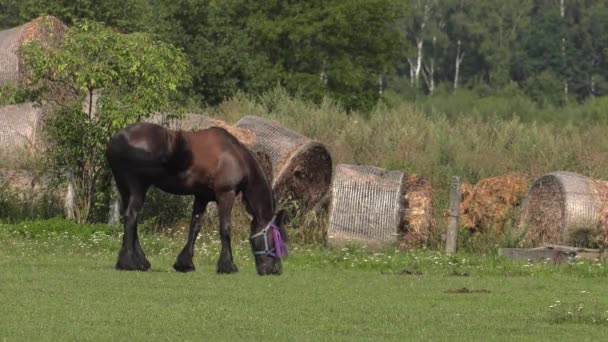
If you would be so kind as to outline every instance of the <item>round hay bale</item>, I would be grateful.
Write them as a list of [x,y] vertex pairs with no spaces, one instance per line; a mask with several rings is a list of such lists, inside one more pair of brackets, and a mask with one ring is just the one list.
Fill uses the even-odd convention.
[[144,119],[144,121],[161,125],[174,130],[178,130],[191,131],[204,129],[212,127],[221,127],[225,129],[242,143],[254,154],[269,182],[273,181],[273,167],[270,156],[256,144],[256,136],[248,130],[231,125],[221,120],[210,118],[203,115],[192,113],[188,113],[178,117],[169,116],[165,114],[157,114]]
[[433,197],[434,192],[430,181],[424,177],[414,174],[409,174],[404,177],[403,215],[401,224],[399,228],[400,235],[399,248],[406,249],[423,246],[427,244],[430,236],[436,225],[434,214]]
[[33,154],[39,145],[40,141],[40,130],[42,126],[43,112],[42,108],[36,106],[32,103],[23,103],[25,104],[0,106],[0,122],[3,122],[0,126],[0,148],[3,152],[7,152],[7,156],[2,156],[3,158],[8,157],[10,158],[13,153],[20,150],[25,151],[29,154]]
[[58,46],[63,37],[66,27],[63,23],[53,16],[43,16],[20,26],[5,30],[0,31],[0,87],[18,83],[23,80],[25,73],[22,61],[19,55],[19,48],[23,45],[33,40],[41,41],[44,47],[54,47]]
[[581,242],[589,241],[589,235],[595,235],[599,232],[600,222],[600,215],[604,208],[608,194],[608,187],[605,182],[595,180],[573,172],[559,171],[544,175],[536,180],[530,188],[523,203],[519,225],[521,229],[526,231],[526,240],[533,245],[539,245],[545,243],[558,244],[581,245]]
[[301,202],[307,210],[317,204],[329,189],[332,179],[332,160],[328,149],[322,144],[269,120],[255,116],[245,116],[236,123],[236,127],[250,131],[255,135],[255,146],[266,153],[270,158],[274,173],[272,185],[278,200],[283,201],[295,200]]
[[527,186],[528,182],[525,176],[520,174],[509,174],[480,180],[477,184],[470,189],[468,189],[460,208],[461,221],[461,225],[472,230],[478,231],[491,229],[498,233],[503,233],[505,226],[512,217],[512,209],[520,207],[527,190]]
[[372,166],[366,166],[341,164],[336,167],[336,171],[331,190],[332,197],[331,201],[328,231],[328,244],[335,246],[339,246],[349,243],[361,244],[373,248],[384,246],[396,241],[403,222],[404,208],[404,174],[399,171],[388,171]]

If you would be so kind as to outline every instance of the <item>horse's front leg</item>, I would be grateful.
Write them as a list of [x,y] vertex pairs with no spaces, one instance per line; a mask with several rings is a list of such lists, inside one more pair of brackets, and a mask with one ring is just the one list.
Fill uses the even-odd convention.
[[128,204],[126,207],[124,219],[124,234],[121,248],[116,266],[116,269],[121,270],[139,270],[143,271],[148,270],[151,266],[144,253],[139,241],[137,231],[137,226],[140,213],[144,203],[144,193],[140,192],[132,192],[128,199]]
[[221,247],[220,256],[217,265],[217,273],[234,273],[238,272],[238,269],[234,263],[231,247],[231,213],[235,196],[235,191],[228,191],[217,196],[218,210],[219,214]]
[[201,220],[209,201],[203,200],[198,196],[195,196],[193,204],[192,213],[187,241],[173,266],[176,271],[183,272],[195,271],[195,267],[192,260],[193,259],[195,242],[200,230]]

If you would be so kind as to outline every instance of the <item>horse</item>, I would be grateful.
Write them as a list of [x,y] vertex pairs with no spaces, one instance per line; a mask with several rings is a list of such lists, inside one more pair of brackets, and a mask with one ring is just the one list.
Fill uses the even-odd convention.
[[178,272],[194,271],[193,257],[196,239],[201,229],[201,219],[209,202],[216,202],[219,215],[219,232],[221,248],[216,270],[220,274],[237,273],[238,269],[233,260],[231,244],[231,213],[236,196],[241,194],[246,210],[252,218],[249,239],[255,261],[256,270],[259,275],[282,274],[281,257],[286,254],[285,242],[287,235],[283,225],[286,215],[284,209],[275,213],[275,201],[273,191],[260,165],[250,150],[223,128],[215,127],[194,131],[172,130],[153,123],[137,122],[123,128],[109,140],[106,151],[106,158],[121,199],[121,212],[124,222],[124,234],[116,265],[116,270],[135,270],[146,271],[151,267],[140,244],[137,231],[138,222],[148,189],[153,186],[167,193],[178,195],[193,195],[194,199],[186,244],[178,255],[173,267]]

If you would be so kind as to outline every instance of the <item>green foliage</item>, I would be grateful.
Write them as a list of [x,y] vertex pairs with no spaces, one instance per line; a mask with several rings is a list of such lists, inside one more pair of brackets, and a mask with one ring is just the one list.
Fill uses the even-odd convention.
[[[54,50],[45,50],[36,41],[25,45],[22,52],[26,63],[32,72],[32,87],[44,90],[59,86],[68,96],[57,99],[51,91],[43,94],[48,102],[56,104],[56,111],[47,122],[46,132],[53,147],[48,155],[49,165],[63,177],[67,171],[76,183],[78,221],[85,222],[95,205],[98,186],[108,172],[104,158],[105,146],[110,137],[122,127],[154,112],[175,110],[177,106],[173,100],[180,87],[188,83],[187,66],[183,53],[170,45],[153,39],[150,35],[140,33],[130,34],[120,34],[98,23],[85,20],[78,22],[67,31],[61,48]],[[99,100],[96,107],[93,99],[100,94]]]
[[105,224],[81,224],[62,218],[56,217],[54,218],[35,220],[27,220],[14,224],[4,226],[6,227],[10,227],[13,232],[29,238],[39,238],[43,239],[53,235],[61,234],[72,237],[89,237],[97,233],[111,234],[116,235],[121,231],[120,227],[114,226],[109,226]]
[[16,26],[42,15],[52,15],[69,25],[77,22],[82,19],[86,19],[103,22],[108,25],[119,29],[124,32],[144,31],[155,19],[154,2],[146,0],[131,0],[127,1],[113,0],[96,1],[92,0],[56,0],[52,1],[40,0],[0,0],[0,28],[6,28]]
[[13,223],[36,218],[45,219],[60,214],[62,209],[58,204],[51,191],[47,190],[40,194],[25,193],[14,189],[7,182],[0,182],[0,223]]

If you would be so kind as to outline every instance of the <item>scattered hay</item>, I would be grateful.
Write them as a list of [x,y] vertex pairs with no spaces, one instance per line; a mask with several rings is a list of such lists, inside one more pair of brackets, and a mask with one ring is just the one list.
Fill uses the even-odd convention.
[[277,198],[281,202],[286,202],[294,200],[303,204],[305,210],[311,209],[319,202],[329,189],[332,177],[332,160],[328,150],[324,145],[286,128],[274,122],[255,116],[245,116],[236,123],[236,127],[250,131],[255,135],[255,144],[253,149],[264,151],[270,158],[274,175],[272,185]]
[[461,187],[463,195],[463,199],[460,206],[460,221],[462,226],[472,230],[479,231],[491,229],[500,234],[504,233],[504,229],[512,217],[512,210],[519,207],[527,190],[527,181],[526,177],[520,174],[510,174],[480,180],[474,187],[464,182]]
[[408,249],[427,245],[429,237],[436,226],[434,215],[433,197],[434,193],[430,181],[424,177],[414,174],[404,176],[403,216],[403,220],[399,228],[400,235],[399,242],[400,249]]
[[606,216],[605,204],[608,197],[608,182],[595,180],[572,172],[559,171],[547,174],[537,179],[528,192],[522,206],[522,212],[519,224],[520,229],[526,231],[526,240],[534,246],[540,245],[545,243],[584,246],[589,244],[596,239],[600,232],[606,230],[606,220],[601,218]]

